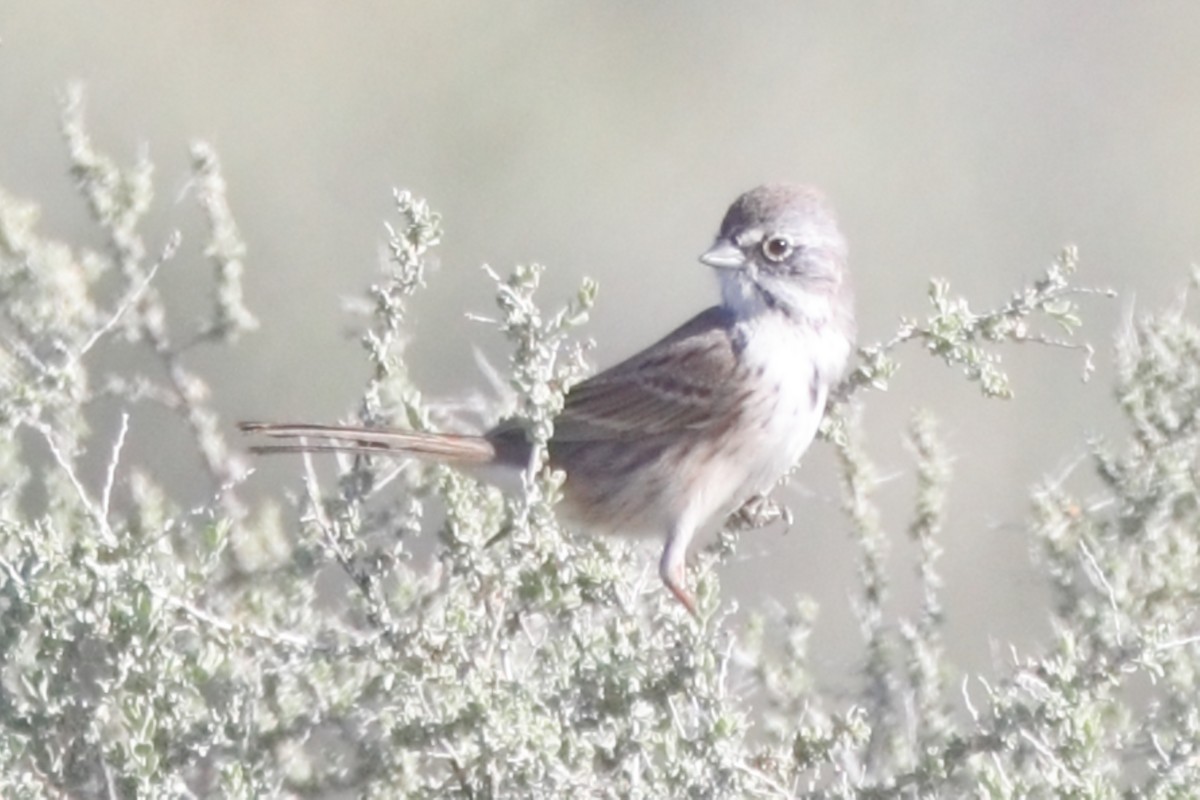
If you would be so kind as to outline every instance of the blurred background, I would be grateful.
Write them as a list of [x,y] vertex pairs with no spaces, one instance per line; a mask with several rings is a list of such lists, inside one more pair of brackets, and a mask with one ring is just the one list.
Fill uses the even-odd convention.
[[[56,97],[72,78],[85,82],[89,127],[99,147],[129,164],[143,146],[157,165],[158,204],[147,230],[154,251],[174,227],[184,230],[184,253],[157,278],[181,325],[207,306],[210,269],[199,250],[204,228],[185,193],[189,141],[204,138],[217,148],[246,243],[248,302],[263,326],[234,349],[190,353],[189,365],[207,378],[225,419],[274,418],[334,421],[352,409],[367,370],[342,302],[375,280],[393,186],[412,189],[445,215],[439,268],[414,313],[411,361],[418,382],[433,397],[453,397],[483,385],[473,348],[502,364],[507,348],[492,329],[464,317],[492,310],[492,286],[479,268],[535,261],[548,265],[543,302],[555,306],[591,275],[602,289],[588,333],[597,340],[592,362],[603,367],[647,344],[716,299],[715,280],[697,261],[732,198],[762,181],[815,182],[833,198],[851,245],[862,343],[890,337],[902,315],[924,316],[928,278],[940,275],[981,310],[1000,303],[1072,242],[1081,248],[1080,283],[1116,287],[1119,300],[1084,299],[1084,337],[1098,347],[1098,372],[1085,385],[1077,353],[1028,347],[1005,351],[1017,398],[987,402],[959,375],[910,347],[890,392],[864,394],[869,447],[886,481],[877,493],[893,543],[889,564],[895,615],[915,615],[914,554],[905,533],[914,487],[903,433],[915,409],[936,414],[956,462],[943,564],[951,657],[966,669],[985,669],[1008,652],[1000,643],[1034,646],[1046,629],[1045,597],[1023,529],[1030,487],[1081,457],[1088,437],[1123,435],[1111,397],[1111,338],[1128,312],[1160,308],[1180,297],[1200,245],[1200,5],[1178,2],[837,3],[557,2],[328,3],[269,0],[247,3],[43,0],[0,5],[0,186],[43,205],[42,231],[75,244],[99,244],[67,174]],[[724,573],[724,591],[745,609],[807,593],[821,604],[814,658],[829,679],[853,667],[861,651],[851,606],[857,564],[842,520],[831,448],[815,445],[789,494],[796,524],[749,535]],[[207,498],[181,426],[148,407],[134,414],[129,458],[149,467],[190,503]],[[276,459],[252,478],[259,498],[296,486],[299,463]]]

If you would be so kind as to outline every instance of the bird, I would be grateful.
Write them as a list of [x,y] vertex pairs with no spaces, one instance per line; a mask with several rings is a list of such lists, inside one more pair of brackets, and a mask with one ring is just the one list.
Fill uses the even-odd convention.
[[[698,259],[717,273],[721,302],[699,313],[652,345],[569,388],[547,445],[550,466],[566,472],[561,505],[567,517],[590,529],[605,532],[658,532],[664,541],[658,567],[663,584],[696,617],[698,604],[686,584],[687,551],[697,531],[719,514],[729,514],[750,498],[767,492],[797,463],[815,437],[832,392],[843,375],[854,348],[856,330],[846,242],[828,199],[809,185],[780,183],[759,186],[740,195],[727,209],[713,243]],[[242,422],[241,431],[274,440],[251,448],[256,453],[343,451],[372,454],[414,455],[467,469],[500,467],[518,471],[527,465],[533,448],[519,419],[506,419],[479,435],[297,423]]]

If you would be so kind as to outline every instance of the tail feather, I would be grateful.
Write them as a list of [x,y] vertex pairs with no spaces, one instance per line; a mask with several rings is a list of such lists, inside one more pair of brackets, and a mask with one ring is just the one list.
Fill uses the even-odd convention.
[[246,434],[257,434],[276,439],[300,440],[285,443],[255,445],[250,448],[252,452],[263,454],[341,452],[364,454],[411,454],[453,463],[487,463],[496,459],[496,451],[491,442],[480,436],[429,433],[403,430],[293,423],[240,422],[237,427]]

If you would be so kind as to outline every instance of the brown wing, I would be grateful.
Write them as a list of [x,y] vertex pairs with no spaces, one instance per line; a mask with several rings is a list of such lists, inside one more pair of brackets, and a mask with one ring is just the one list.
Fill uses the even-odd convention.
[[705,427],[736,399],[737,395],[733,379],[736,366],[731,315],[722,307],[713,307],[701,313],[661,340],[623,362],[588,379],[572,388],[565,399],[565,408],[555,422],[554,439],[559,442],[635,438],[684,429]]

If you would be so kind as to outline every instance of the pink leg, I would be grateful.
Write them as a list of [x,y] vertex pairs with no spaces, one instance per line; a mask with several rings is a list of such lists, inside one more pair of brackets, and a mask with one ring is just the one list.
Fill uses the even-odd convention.
[[679,525],[668,535],[660,561],[659,570],[661,578],[666,586],[694,617],[698,615],[695,599],[686,587],[685,573],[687,549],[694,532],[694,527]]

